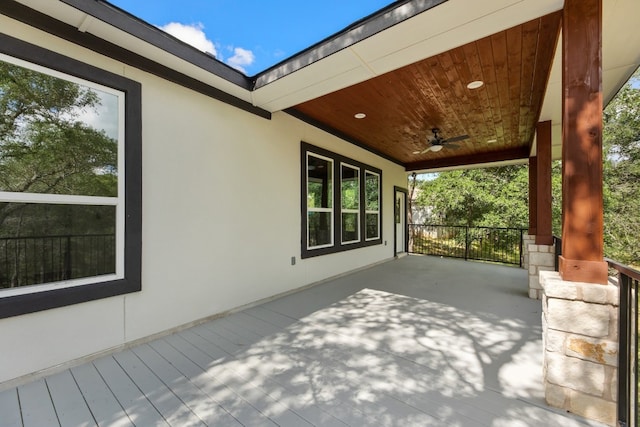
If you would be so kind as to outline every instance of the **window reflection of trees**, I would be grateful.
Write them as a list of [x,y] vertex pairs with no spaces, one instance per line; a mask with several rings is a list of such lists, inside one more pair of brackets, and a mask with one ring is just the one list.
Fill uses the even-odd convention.
[[[116,202],[106,206],[91,201],[91,197],[118,198],[118,96],[91,87],[9,62],[0,60],[0,253],[5,254],[1,259],[0,287],[11,287],[47,282],[54,276],[56,280],[115,272]],[[88,236],[106,236],[107,240],[87,246]],[[88,197],[81,202],[71,200],[70,196]],[[78,260],[73,266],[68,265],[70,258]],[[62,273],[63,269],[75,271],[70,278],[68,272]],[[51,239],[67,238],[60,243]],[[18,194],[32,195],[26,199]],[[97,262],[103,263],[102,267],[96,268]]]

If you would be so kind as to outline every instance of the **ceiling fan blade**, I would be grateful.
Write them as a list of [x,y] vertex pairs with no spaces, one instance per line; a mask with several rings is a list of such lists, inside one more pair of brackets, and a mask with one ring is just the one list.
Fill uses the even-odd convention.
[[465,135],[467,134],[463,135],[457,136],[456,137],[448,138],[440,142],[444,143],[448,143],[460,141],[469,138],[469,135]]
[[450,149],[456,150],[462,148],[459,145],[455,144],[447,144],[446,143],[445,148]]

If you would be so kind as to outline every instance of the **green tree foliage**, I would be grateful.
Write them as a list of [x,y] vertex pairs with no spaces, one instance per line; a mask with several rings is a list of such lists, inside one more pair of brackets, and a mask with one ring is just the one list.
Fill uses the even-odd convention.
[[[93,112],[100,103],[100,97],[96,92],[85,86],[5,62],[0,61],[0,191],[101,196],[117,197],[117,142],[103,131],[94,128],[81,118],[89,112]],[[39,229],[47,229],[48,234],[56,233],[56,225],[65,223],[59,216],[63,210],[66,217],[70,209],[50,209],[51,205],[31,206],[20,203],[0,203],[0,235],[15,235],[30,224],[40,223]],[[76,210],[91,210],[87,207]]]
[[450,225],[487,226],[506,227],[525,227],[528,223],[528,172],[526,166],[515,165],[496,168],[457,170],[439,174],[435,180],[423,181],[419,185],[421,190],[416,201],[417,206],[431,207],[433,212],[432,222]]
[[605,246],[605,254],[609,257],[634,266],[640,266],[640,70],[637,70],[629,81],[609,104],[604,112],[603,146],[605,160],[603,170],[605,181],[605,228],[604,232]]

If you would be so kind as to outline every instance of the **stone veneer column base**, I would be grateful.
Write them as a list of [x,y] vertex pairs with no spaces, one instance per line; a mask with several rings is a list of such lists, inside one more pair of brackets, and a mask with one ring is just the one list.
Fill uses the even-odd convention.
[[533,299],[542,299],[542,288],[540,284],[539,273],[542,271],[553,271],[555,268],[555,245],[542,245],[531,244],[527,245],[528,259],[529,298]]
[[618,287],[612,284],[604,285],[564,281],[556,271],[540,271],[540,286],[543,290],[543,382],[545,390],[545,399],[549,405],[564,409],[578,415],[614,426],[617,421],[618,301]]
[[529,268],[529,255],[528,246],[531,244],[535,244],[535,235],[525,234],[523,234],[523,241],[522,248],[523,252],[522,257],[522,266],[525,270]]

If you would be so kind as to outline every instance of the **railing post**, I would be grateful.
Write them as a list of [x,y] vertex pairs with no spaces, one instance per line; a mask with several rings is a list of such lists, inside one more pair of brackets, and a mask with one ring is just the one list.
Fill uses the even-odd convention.
[[562,240],[554,235],[555,255],[555,271],[559,271],[559,258],[562,254]]
[[64,279],[70,279],[71,277],[71,236],[66,236],[66,247],[64,261],[64,267],[65,275]]
[[620,426],[636,426],[638,394],[637,379],[637,326],[637,281],[620,271],[618,275],[619,293],[619,341],[618,364],[618,421]]
[[630,390],[627,378],[627,374],[629,371],[629,363],[630,359],[628,341],[628,336],[630,335],[629,320],[630,287],[622,273],[618,272],[619,298],[619,340],[618,363],[619,376],[618,383],[618,417],[619,425],[623,426],[627,426],[628,421],[628,405]]
[[524,229],[520,229],[520,233],[519,250],[519,267],[522,268],[523,266],[523,239]]
[[465,226],[465,260],[468,260],[469,250],[469,225]]

